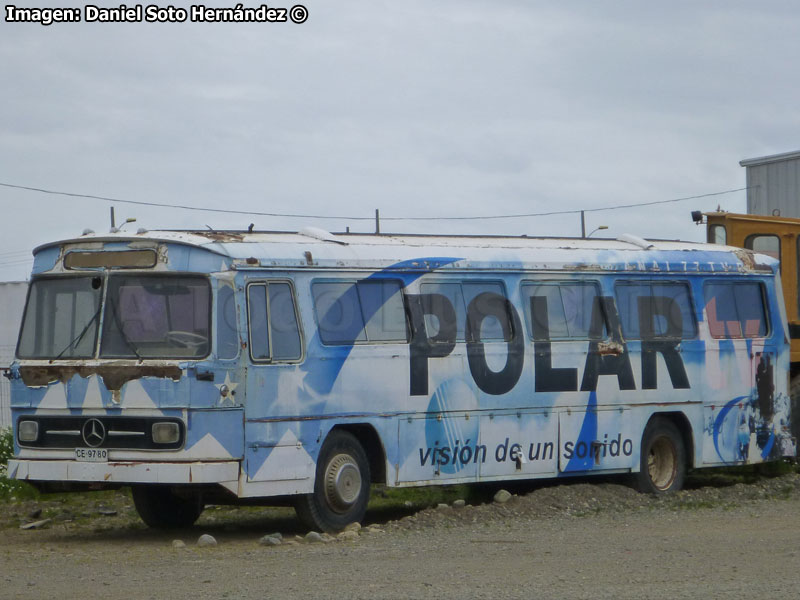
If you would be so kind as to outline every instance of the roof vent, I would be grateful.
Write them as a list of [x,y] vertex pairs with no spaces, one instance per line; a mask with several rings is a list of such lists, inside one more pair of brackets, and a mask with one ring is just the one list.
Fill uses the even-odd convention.
[[631,244],[639,247],[646,250],[653,248],[654,244],[638,236],[632,234],[624,233],[617,237],[618,241]]
[[322,229],[314,227],[304,227],[297,232],[297,234],[323,241],[336,243],[342,245],[347,245],[347,243],[337,238],[331,233]]

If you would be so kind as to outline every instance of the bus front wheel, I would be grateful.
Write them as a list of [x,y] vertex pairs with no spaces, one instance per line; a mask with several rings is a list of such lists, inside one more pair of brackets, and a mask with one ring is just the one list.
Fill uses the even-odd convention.
[[640,491],[659,495],[681,490],[686,474],[686,462],[684,444],[679,430],[671,421],[661,418],[656,418],[647,425],[643,434],[641,447],[640,470],[634,476],[635,487]]
[[317,463],[315,483],[313,493],[297,497],[295,508],[298,516],[305,525],[313,529],[331,533],[344,529],[348,524],[361,521],[365,514],[370,494],[370,474],[368,460],[363,448],[356,438],[348,432],[334,429],[328,436],[322,446]]
[[194,524],[202,512],[204,507],[199,494],[178,495],[169,486],[157,485],[147,485],[145,486],[133,486],[131,491],[135,508],[141,519],[150,527],[156,529],[173,529],[189,527]]

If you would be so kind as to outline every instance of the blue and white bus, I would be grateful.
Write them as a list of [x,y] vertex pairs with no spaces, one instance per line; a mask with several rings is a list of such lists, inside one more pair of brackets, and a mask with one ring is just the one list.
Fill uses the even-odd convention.
[[789,428],[788,341],[776,260],[741,249],[624,236],[620,240],[336,234],[309,227],[299,232],[153,231],[84,236],[38,247],[15,359],[10,371],[15,448],[9,474],[45,490],[81,490],[130,485],[137,512],[150,527],[191,526],[207,503],[293,503],[305,524],[333,532],[364,517],[372,483],[409,486],[627,473],[640,490],[663,494],[680,488],[688,468],[756,463],[796,454]]

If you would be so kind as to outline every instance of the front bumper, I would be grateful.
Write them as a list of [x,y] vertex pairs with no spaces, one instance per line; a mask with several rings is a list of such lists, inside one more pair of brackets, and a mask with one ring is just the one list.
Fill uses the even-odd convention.
[[107,462],[80,462],[72,460],[27,460],[13,459],[8,462],[8,478],[29,481],[51,481],[116,484],[219,484],[233,491],[237,490],[239,478],[240,465],[238,461],[166,463],[129,461]]

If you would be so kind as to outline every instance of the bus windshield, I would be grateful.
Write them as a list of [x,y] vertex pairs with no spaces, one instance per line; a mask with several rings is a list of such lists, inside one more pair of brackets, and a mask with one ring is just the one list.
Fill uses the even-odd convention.
[[145,275],[114,275],[108,278],[105,298],[101,303],[102,277],[86,277],[36,280],[32,283],[30,299],[25,313],[18,351],[19,358],[94,358],[99,323],[103,323],[99,347],[99,357],[144,359],[161,358],[198,358],[206,356],[210,349],[210,286],[205,278],[193,276],[168,277]]
[[17,355],[21,358],[89,358],[94,356],[101,305],[102,277],[81,277],[37,279],[32,282],[22,324]]

